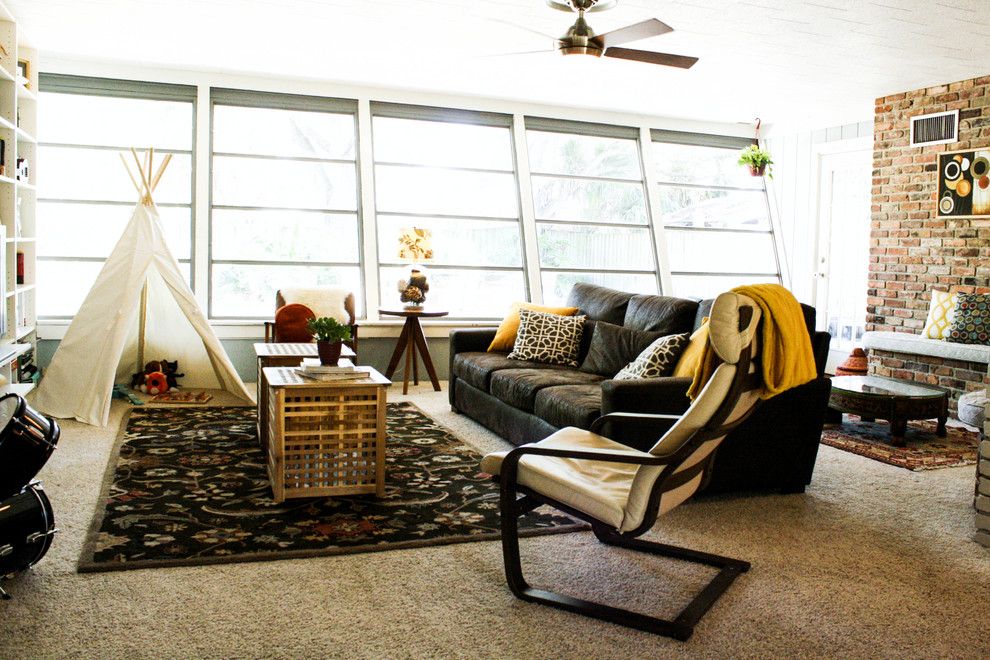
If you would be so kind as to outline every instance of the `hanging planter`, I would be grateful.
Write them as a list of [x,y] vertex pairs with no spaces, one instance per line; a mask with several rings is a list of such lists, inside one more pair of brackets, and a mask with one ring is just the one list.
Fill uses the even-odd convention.
[[773,162],[769,152],[765,151],[754,144],[742,150],[737,164],[747,166],[752,176],[762,176],[766,175],[772,179],[772,168]]

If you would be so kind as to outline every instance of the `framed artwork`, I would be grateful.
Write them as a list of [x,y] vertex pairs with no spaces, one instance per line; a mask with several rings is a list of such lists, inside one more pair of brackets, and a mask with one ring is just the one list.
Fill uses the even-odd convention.
[[981,149],[941,153],[938,159],[938,184],[937,217],[990,217],[990,147]]

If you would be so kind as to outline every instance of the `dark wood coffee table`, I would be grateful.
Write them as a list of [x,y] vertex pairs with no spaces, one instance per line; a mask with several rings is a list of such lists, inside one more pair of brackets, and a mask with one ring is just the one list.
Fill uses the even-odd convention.
[[905,445],[906,424],[908,420],[937,418],[938,424],[936,432],[939,437],[945,437],[949,395],[947,390],[934,386],[908,381],[876,376],[840,376],[831,378],[832,388],[828,407],[837,413],[840,421],[842,412],[857,414],[865,421],[873,421],[877,418],[889,420],[891,433],[891,444],[900,447]]

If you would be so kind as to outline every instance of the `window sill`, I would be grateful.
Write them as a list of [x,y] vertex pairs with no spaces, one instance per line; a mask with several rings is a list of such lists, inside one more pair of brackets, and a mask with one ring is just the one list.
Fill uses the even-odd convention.
[[[210,323],[219,339],[247,339],[257,341],[264,341],[264,326],[262,321],[215,320]],[[482,320],[474,321],[422,320],[421,324],[427,338],[446,338],[451,330],[481,327],[496,327],[500,322],[496,320],[488,321]],[[374,338],[395,338],[399,336],[404,322],[401,318],[395,320],[359,321],[359,339]],[[38,328],[38,337],[42,340],[62,340],[71,321],[65,320],[39,321]]]

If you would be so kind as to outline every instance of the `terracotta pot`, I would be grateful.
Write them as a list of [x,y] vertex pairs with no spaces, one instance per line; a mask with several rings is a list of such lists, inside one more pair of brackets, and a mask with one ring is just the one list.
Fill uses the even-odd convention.
[[849,357],[840,365],[835,368],[835,376],[863,376],[867,375],[868,369],[868,359],[865,351],[861,348],[854,348]]
[[751,165],[749,167],[751,175],[755,177],[758,176],[763,176],[765,173],[767,165],[764,164],[758,167]]
[[336,341],[332,342],[328,341],[317,341],[317,349],[321,365],[337,365],[339,359],[341,354],[342,346],[342,341]]

